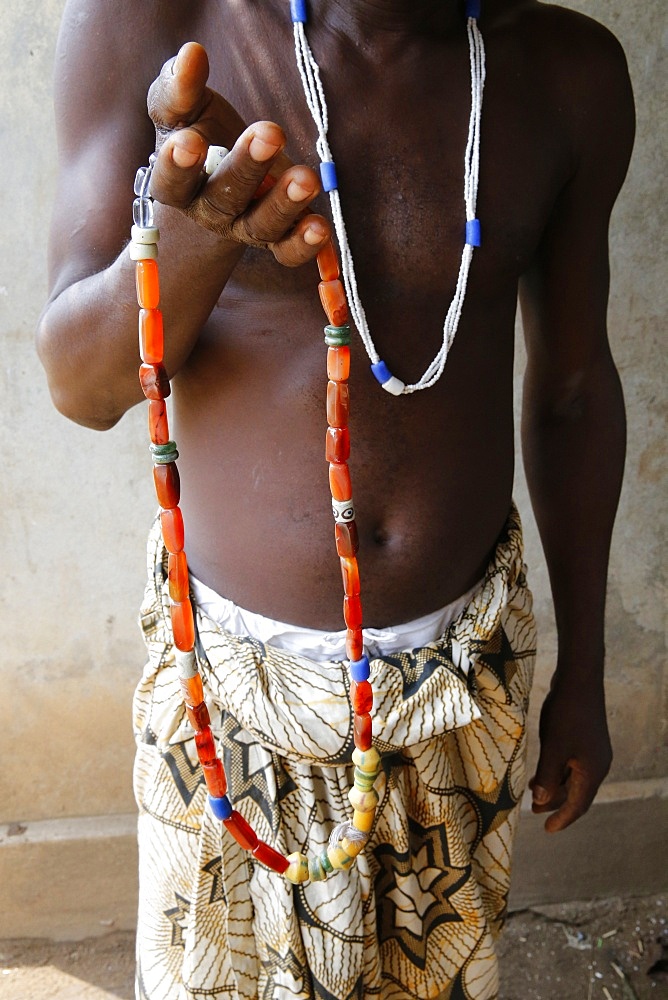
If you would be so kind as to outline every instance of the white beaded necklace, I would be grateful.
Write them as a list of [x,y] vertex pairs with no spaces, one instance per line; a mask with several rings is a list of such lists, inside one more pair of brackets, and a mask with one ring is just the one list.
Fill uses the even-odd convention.
[[479,170],[480,128],[485,72],[485,51],[477,20],[480,15],[480,0],[466,0],[467,33],[469,45],[471,80],[471,108],[465,158],[464,197],[466,220],[465,240],[455,292],[445,318],[440,349],[417,383],[407,385],[391,373],[380,357],[373,341],[358,291],[353,261],[341,208],[335,166],[328,141],[328,111],[318,65],[312,53],[306,35],[306,0],[290,0],[297,63],[307,103],[318,132],[316,148],[321,161],[320,170],[324,190],[329,194],[332,215],[339,245],[342,273],[350,310],[370,361],[373,373],[384,389],[394,395],[408,394],[434,385],[442,375],[459,323],[464,303],[468,277],[474,247],[480,246],[480,224],[476,216]]

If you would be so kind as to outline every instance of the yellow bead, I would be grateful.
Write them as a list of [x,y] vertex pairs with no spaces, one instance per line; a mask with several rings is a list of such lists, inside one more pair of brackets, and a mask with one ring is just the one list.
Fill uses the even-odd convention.
[[368,837],[360,840],[351,840],[347,838],[343,838],[341,841],[341,845],[344,851],[351,857],[357,857],[366,845]]
[[311,882],[325,880],[327,876],[327,873],[319,856],[315,856],[308,859],[309,877]]
[[327,852],[328,859],[334,869],[343,870],[350,868],[354,862],[354,858],[349,855],[342,847],[340,842],[334,847],[328,845]]
[[287,856],[289,863],[289,867],[284,873],[285,878],[294,884],[305,882],[309,880],[309,865],[307,857],[297,851]]
[[365,833],[369,833],[373,825],[375,814],[375,810],[366,812],[361,812],[355,809],[352,822],[354,827],[361,832]]
[[352,755],[352,760],[360,770],[375,774],[380,770],[380,765],[381,759],[379,754],[375,747],[371,747],[368,751],[362,751],[356,748]]
[[349,801],[355,810],[361,812],[366,812],[375,810],[379,800],[378,794],[373,788],[369,791],[360,791],[357,787],[352,787],[348,794]]

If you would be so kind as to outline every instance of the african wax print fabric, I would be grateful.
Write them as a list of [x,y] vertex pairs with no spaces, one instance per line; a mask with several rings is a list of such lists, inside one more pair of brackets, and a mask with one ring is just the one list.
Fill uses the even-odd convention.
[[[374,742],[384,759],[376,787],[380,798],[369,842],[351,870],[332,873],[326,881],[294,886],[246,853],[210,813],[190,727],[181,700],[169,622],[166,559],[157,529],[149,539],[149,580],[140,616],[150,656],[133,703],[136,740],[135,792],[139,806],[140,887],[137,981],[138,1000],[370,1000],[460,1000],[491,1000],[499,994],[494,939],[503,922],[509,886],[512,844],[525,782],[525,720],[535,655],[535,627],[523,567],[520,522],[513,508],[480,589],[438,642],[372,660]],[[198,611],[197,652],[212,723],[222,751],[231,800],[261,839],[283,852],[321,853],[335,824],[352,816],[347,794],[352,784],[352,719],[346,663],[318,663],[249,638],[229,635]]]

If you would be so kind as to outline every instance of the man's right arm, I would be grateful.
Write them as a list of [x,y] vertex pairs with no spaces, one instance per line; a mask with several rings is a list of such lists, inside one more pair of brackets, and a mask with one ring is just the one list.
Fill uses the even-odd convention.
[[[108,429],[142,397],[138,386],[137,313],[133,264],[124,248],[131,223],[132,184],[137,167],[146,163],[155,143],[155,131],[146,111],[146,94],[155,71],[149,52],[162,61],[169,52],[169,39],[161,45],[152,5],[88,3],[72,0],[66,8],[57,51],[55,91],[60,164],[58,186],[50,240],[50,297],[39,322],[37,344],[57,409],[77,422],[96,429]],[[161,230],[161,307],[169,320],[165,364],[170,377],[184,364],[246,245],[268,245],[280,261],[293,266],[313,257],[330,233],[321,217],[304,215],[304,209],[319,190],[317,176],[305,167],[289,167],[281,152],[286,140],[279,126],[261,122],[247,129],[232,107],[206,87],[208,62],[201,46],[188,45],[176,64],[170,60],[152,88],[151,114],[165,136],[155,169],[156,221]],[[202,188],[202,166],[209,142],[234,146],[223,167]],[[256,203],[252,196],[269,168],[279,176],[274,189]],[[262,155],[252,157],[259,138]]]

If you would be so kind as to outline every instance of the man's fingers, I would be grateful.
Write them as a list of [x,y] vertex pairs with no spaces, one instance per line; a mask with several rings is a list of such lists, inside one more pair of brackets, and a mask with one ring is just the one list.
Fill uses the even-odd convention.
[[180,130],[169,137],[159,151],[151,177],[151,194],[158,202],[177,208],[188,209],[204,181],[202,170],[208,148],[208,141],[195,129],[188,128]]
[[292,231],[280,240],[271,244],[271,248],[277,261],[282,264],[289,267],[297,267],[314,258],[318,252],[331,237],[331,228],[327,220],[320,216],[310,215],[298,222]]
[[598,782],[593,782],[581,768],[576,761],[569,761],[569,773],[565,785],[565,802],[545,821],[545,830],[551,833],[561,831],[570,825],[587,812],[594,798],[598,786]]
[[196,121],[201,114],[210,93],[206,87],[209,71],[208,57],[204,48],[196,42],[189,42],[181,47],[177,56],[165,63],[159,76],[150,87],[147,101],[149,114],[158,130],[166,132],[191,124]]

